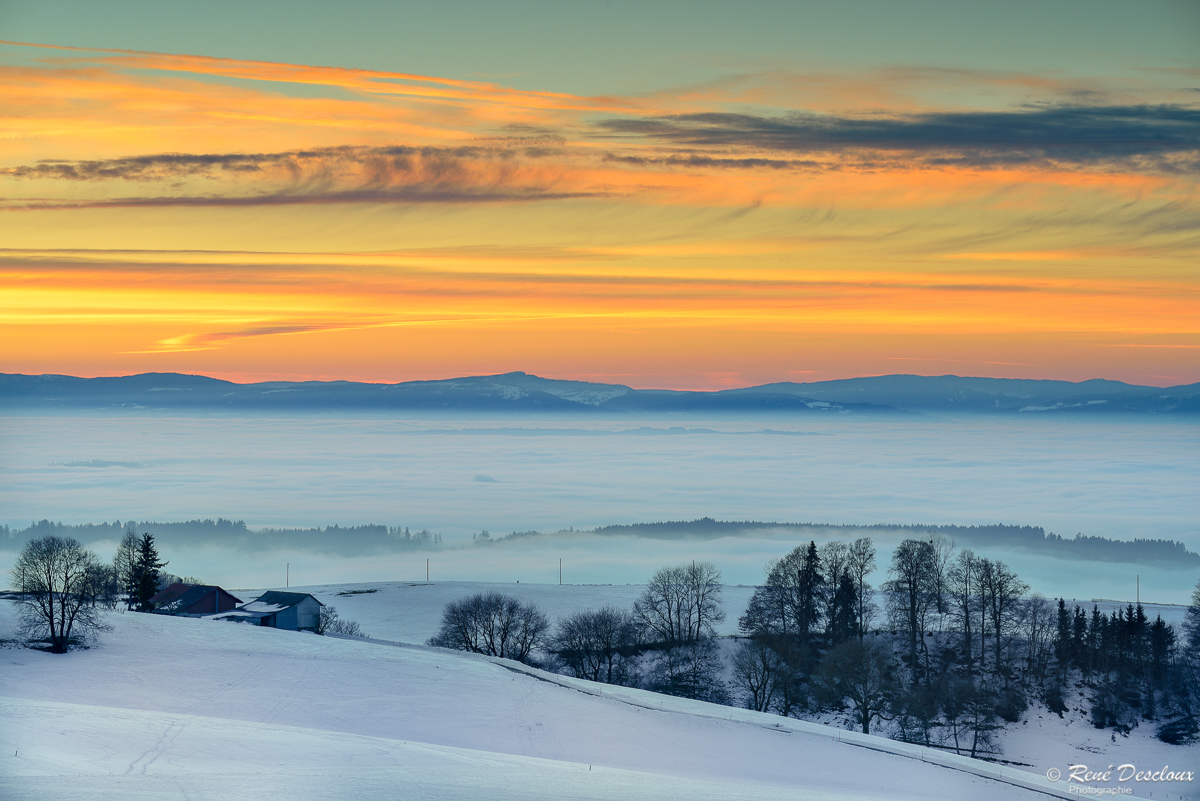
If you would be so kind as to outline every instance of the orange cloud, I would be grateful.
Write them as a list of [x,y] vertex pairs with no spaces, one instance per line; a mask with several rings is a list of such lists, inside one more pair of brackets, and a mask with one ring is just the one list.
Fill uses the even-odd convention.
[[[519,368],[575,377],[635,375],[719,386],[798,375],[818,377],[895,370],[898,363],[967,365],[979,372],[1031,375],[1200,376],[1195,351],[1200,315],[1192,113],[1186,106],[959,110],[928,101],[933,87],[972,81],[1053,94],[1079,90],[1036,76],[922,73],[804,79],[768,74],[643,98],[591,98],[423,76],[173,55],[54,48],[53,58],[0,65],[7,115],[0,123],[0,205],[8,249],[0,252],[0,335],[8,345],[0,370],[85,373],[175,369],[239,376],[276,375],[392,379]],[[1076,133],[1103,119],[1133,138],[1100,141],[1099,156],[1068,141],[1047,152],[1022,125],[1042,132],[1063,121]],[[992,124],[1005,127],[1003,149],[980,143]],[[774,107],[756,116],[743,113],[747,101]]]

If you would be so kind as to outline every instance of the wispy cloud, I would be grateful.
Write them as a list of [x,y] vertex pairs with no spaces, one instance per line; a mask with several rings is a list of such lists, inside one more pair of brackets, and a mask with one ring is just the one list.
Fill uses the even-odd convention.
[[595,111],[637,108],[641,104],[631,100],[611,97],[591,98],[559,92],[518,90],[492,82],[459,80],[418,74],[306,65],[115,49],[84,48],[0,40],[0,45],[4,45],[75,54],[42,60],[67,67],[106,66],[114,68],[226,77],[254,81],[333,86],[375,95],[405,97],[422,100],[493,104],[532,109],[561,109],[577,111]]
[[700,155],[696,154],[659,156],[620,155],[609,153],[604,156],[606,161],[629,165],[681,168],[711,167],[729,169],[768,169],[823,168],[829,165],[817,161],[807,160],[756,158],[736,158]]
[[[818,154],[856,152],[860,163],[897,153],[917,154],[928,165],[1004,166],[1037,163],[1099,164],[1115,161],[1133,162],[1130,166],[1181,172],[1195,171],[1200,162],[1200,109],[1176,105],[1148,106],[1074,106],[1028,107],[1005,111],[940,112],[899,116],[850,117],[807,113],[774,117],[729,113],[701,113],[652,118],[612,117],[597,122],[597,129],[629,141],[650,141],[677,146]],[[676,157],[679,163],[686,163],[686,157]]]
[[571,178],[562,165],[539,163],[551,154],[545,148],[459,147],[449,148],[398,146],[376,147],[349,146],[269,153],[186,154],[170,153],[99,160],[42,160],[32,164],[0,169],[0,176],[17,179],[99,183],[116,181],[168,184],[177,190],[175,194],[154,196],[113,196],[84,199],[11,199],[8,208],[41,209],[116,206],[128,207],[174,205],[208,206],[291,205],[309,203],[451,203],[557,199],[602,193],[559,188]]

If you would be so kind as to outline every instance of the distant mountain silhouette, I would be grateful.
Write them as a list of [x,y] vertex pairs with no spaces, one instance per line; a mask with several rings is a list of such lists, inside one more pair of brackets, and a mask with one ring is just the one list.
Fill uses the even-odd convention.
[[637,390],[621,385],[547,379],[517,371],[500,375],[382,384],[335,381],[236,383],[199,376],[170,373],[152,373],[119,377],[85,378],[57,375],[0,374],[0,409],[18,410],[89,409],[221,410],[245,412],[408,410],[541,413],[746,412],[783,412],[801,414],[896,414],[901,412],[999,414],[1200,414],[1200,383],[1163,389],[1100,379],[1079,382],[940,376],[895,375],[808,383],[777,383],[748,388],[716,391]]
[[780,383],[727,391],[731,393],[793,393],[812,399],[843,403],[869,403],[923,411],[969,411],[983,413],[1010,412],[1029,413],[1052,412],[1062,413],[1141,412],[1200,413],[1200,384],[1162,388],[1133,385],[1111,380],[1094,379],[1076,383],[1066,381],[943,376],[889,375],[808,383]]

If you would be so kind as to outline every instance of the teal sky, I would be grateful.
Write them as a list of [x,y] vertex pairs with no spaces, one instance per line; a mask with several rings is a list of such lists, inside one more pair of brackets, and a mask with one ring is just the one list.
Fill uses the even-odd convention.
[[181,2],[177,0],[118,0],[102,3],[61,0],[0,0],[0,39],[95,48],[117,48],[421,73],[453,78],[486,78],[521,88],[592,94],[645,92],[749,72],[783,70],[851,71],[903,67],[1012,71],[1058,77],[1146,77],[1146,70],[1196,67],[1200,60],[1200,3],[1190,0],[1150,0],[1139,2],[1052,0],[972,3],[925,0],[918,2],[630,2],[623,0],[583,3],[525,1],[494,3],[453,1],[404,3],[367,0],[339,3],[287,0]]

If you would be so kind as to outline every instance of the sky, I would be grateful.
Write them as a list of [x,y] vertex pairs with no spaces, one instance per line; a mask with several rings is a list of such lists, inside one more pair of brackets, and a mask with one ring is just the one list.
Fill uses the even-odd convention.
[[894,373],[1077,379],[1101,377],[1161,386],[1200,382],[1200,7],[1193,2],[833,3],[549,3],[77,2],[0,1],[0,372],[109,375],[172,370],[242,381],[288,379],[414,380],[511,371],[650,387],[704,389]]

